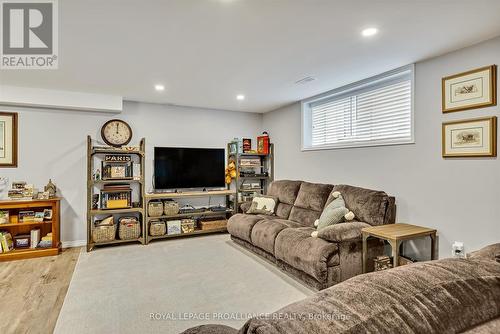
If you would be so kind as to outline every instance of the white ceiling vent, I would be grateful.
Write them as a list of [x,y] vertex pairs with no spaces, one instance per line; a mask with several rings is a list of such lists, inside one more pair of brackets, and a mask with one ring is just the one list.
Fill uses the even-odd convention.
[[306,76],[308,77],[305,77],[295,82],[295,84],[306,84],[308,83],[316,80],[316,78],[310,76]]

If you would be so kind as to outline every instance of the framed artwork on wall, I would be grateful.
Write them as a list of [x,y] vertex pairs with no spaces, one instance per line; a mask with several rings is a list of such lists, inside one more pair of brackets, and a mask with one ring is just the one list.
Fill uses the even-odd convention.
[[18,117],[17,113],[0,112],[0,167],[17,167],[17,147],[18,143],[17,141],[18,137],[17,130],[17,123]]
[[497,69],[496,65],[493,65],[442,78],[442,109],[443,113],[453,112],[496,105],[496,81]]
[[497,117],[488,117],[484,118],[448,122],[442,124],[442,154],[444,158],[451,157],[496,157],[497,153]]

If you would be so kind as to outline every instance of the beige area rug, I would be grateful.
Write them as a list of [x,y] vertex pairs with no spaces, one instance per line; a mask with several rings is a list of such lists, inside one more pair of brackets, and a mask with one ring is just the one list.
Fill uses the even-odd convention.
[[284,274],[272,265],[230,241],[229,234],[215,235],[154,242],[146,246],[139,245],[99,248],[89,254],[82,250],[54,332],[62,334],[71,333],[178,333],[190,327],[202,324],[213,323],[225,324],[237,328],[243,325],[249,315],[273,312],[286,305],[312,295],[313,291]]

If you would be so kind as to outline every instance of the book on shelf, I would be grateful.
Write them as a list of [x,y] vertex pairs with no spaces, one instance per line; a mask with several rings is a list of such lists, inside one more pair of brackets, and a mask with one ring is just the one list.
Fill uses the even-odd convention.
[[0,225],[3,224],[8,224],[10,222],[9,219],[9,211],[7,210],[0,210]]
[[37,246],[40,240],[40,229],[34,229],[30,231],[30,248],[37,248]]
[[139,163],[133,163],[132,168],[132,175],[134,180],[140,180],[141,178],[141,164]]
[[128,184],[116,184],[112,185],[106,185],[103,187],[103,191],[118,191],[116,190],[130,191],[131,189],[130,185]]
[[35,220],[35,212],[31,210],[25,210],[23,211],[19,211],[18,216],[19,222],[25,222],[23,223],[30,222],[34,222]]
[[3,231],[5,232],[0,232],[0,242],[3,252],[8,252],[12,250],[13,250],[13,240],[12,235],[8,232]]

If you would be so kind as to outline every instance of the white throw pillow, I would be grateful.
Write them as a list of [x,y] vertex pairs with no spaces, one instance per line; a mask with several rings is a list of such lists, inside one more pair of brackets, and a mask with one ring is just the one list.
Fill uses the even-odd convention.
[[253,198],[250,208],[248,209],[246,213],[249,214],[258,214],[273,215],[275,211],[276,207],[278,201],[276,197],[270,196],[260,195]]

